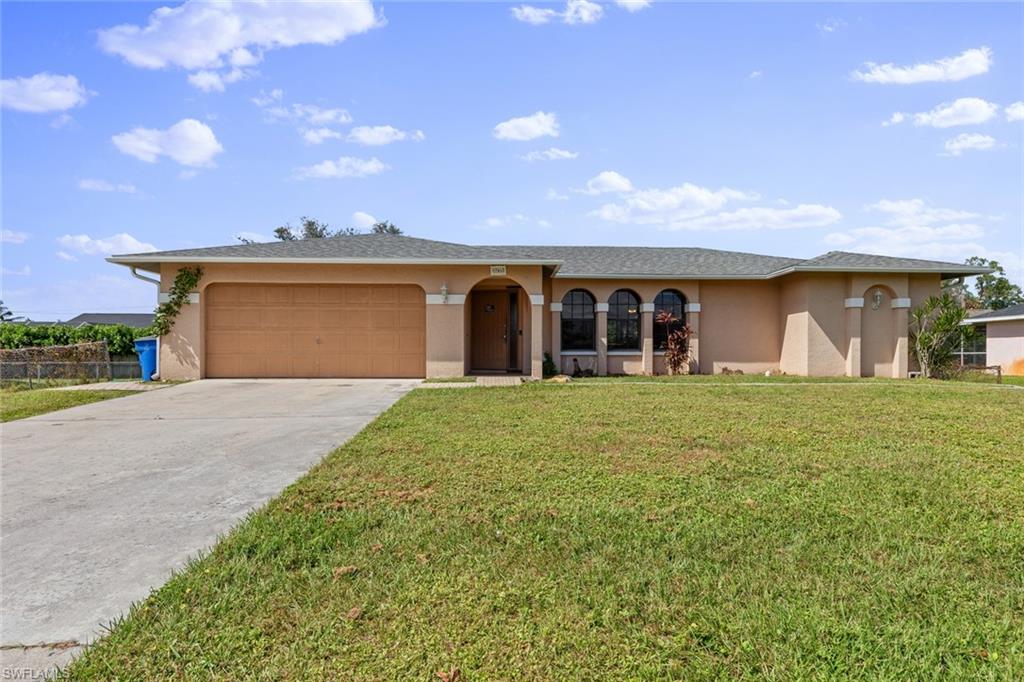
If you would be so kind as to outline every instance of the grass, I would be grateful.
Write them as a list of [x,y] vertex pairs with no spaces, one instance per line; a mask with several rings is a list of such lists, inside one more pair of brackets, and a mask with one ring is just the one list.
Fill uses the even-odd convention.
[[8,422],[51,412],[67,408],[120,397],[139,392],[127,390],[61,390],[31,389],[19,387],[0,387],[0,422]]
[[853,392],[846,386],[663,386],[611,383],[603,387],[535,385],[482,391],[414,391],[265,508],[243,522],[213,550],[148,598],[70,667],[73,679],[259,678],[274,679],[437,679],[458,669],[460,679],[721,679],[820,680],[1022,679],[1024,664],[1024,390],[976,385],[879,382]]
[[458,377],[445,377],[429,378],[425,380],[425,383],[476,383],[477,376],[460,376]]

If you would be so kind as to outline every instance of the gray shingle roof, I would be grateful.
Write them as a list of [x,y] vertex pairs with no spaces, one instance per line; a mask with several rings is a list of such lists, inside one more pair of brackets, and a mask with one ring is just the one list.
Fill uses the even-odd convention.
[[1019,304],[1009,307],[984,313],[970,317],[966,322],[972,324],[998,318],[1013,317],[1017,317],[1024,318],[1024,304]]
[[87,324],[95,324],[106,325],[121,324],[135,328],[144,328],[152,325],[154,318],[154,313],[83,313],[60,324],[75,327]]
[[935,272],[950,277],[988,272],[986,269],[952,263],[834,251],[808,260],[701,248],[675,247],[554,246],[476,246],[402,236],[369,234],[271,243],[245,244],[112,256],[109,261],[130,265],[165,262],[268,261],[302,262],[310,261],[365,262],[383,263],[420,262],[425,263],[470,262],[495,264],[522,263],[544,264],[557,267],[556,277],[592,277],[615,278],[639,277],[692,278],[769,278],[799,271],[846,271]]

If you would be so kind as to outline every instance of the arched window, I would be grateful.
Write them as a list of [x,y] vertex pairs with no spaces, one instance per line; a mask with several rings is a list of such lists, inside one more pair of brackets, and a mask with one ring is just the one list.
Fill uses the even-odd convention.
[[593,296],[587,291],[580,289],[575,289],[568,292],[562,299],[561,324],[561,346],[563,350],[595,350],[595,302]]
[[621,289],[614,292],[608,300],[609,307],[607,323],[608,343],[608,350],[638,350],[640,346],[640,300],[632,291]]
[[[685,324],[685,297],[679,292],[675,290],[664,290],[656,296],[654,304],[654,323],[653,338],[655,350],[662,350],[666,348],[669,334],[682,328]],[[672,315],[671,321],[664,321],[665,313]]]

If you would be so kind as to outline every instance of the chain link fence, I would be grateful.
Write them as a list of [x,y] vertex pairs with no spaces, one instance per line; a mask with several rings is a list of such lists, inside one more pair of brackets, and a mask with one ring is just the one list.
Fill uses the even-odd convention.
[[120,379],[137,379],[142,377],[138,361],[131,356],[118,356],[112,359],[105,341],[64,346],[34,347],[15,349],[0,349],[0,381],[8,382],[47,383],[80,383]]

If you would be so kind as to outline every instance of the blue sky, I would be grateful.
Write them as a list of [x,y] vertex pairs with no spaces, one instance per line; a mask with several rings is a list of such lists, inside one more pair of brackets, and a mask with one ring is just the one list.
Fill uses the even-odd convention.
[[999,259],[1017,282],[1024,280],[1024,103],[1024,5],[698,4],[572,1],[567,4],[452,3],[176,4],[112,3],[3,3],[2,10],[3,300],[16,311],[36,319],[65,319],[84,311],[147,311],[154,305],[153,289],[102,259],[112,253],[233,243],[237,235],[269,237],[275,227],[308,214],[338,227],[365,225],[370,216],[391,220],[413,236],[472,243],[620,244],[698,246],[803,257],[838,249],[958,261],[975,254]]

